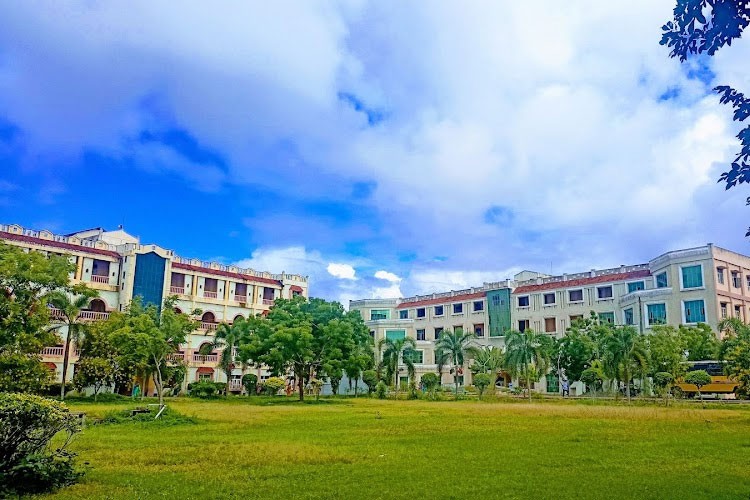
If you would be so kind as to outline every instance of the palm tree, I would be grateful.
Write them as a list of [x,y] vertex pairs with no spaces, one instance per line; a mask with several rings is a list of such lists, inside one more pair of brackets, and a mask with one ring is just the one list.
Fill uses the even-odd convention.
[[80,343],[85,324],[79,318],[81,310],[88,306],[92,298],[98,296],[98,292],[89,288],[82,284],[72,287],[73,296],[59,291],[52,292],[48,297],[48,303],[60,311],[59,316],[54,320],[60,324],[55,327],[60,331],[63,327],[67,327],[67,331],[64,343],[61,391],[60,396],[61,400],[65,400],[65,385],[67,378],[70,348],[71,341],[77,345]]
[[231,373],[235,366],[235,362],[238,361],[237,352],[239,347],[247,338],[249,325],[243,317],[238,317],[232,324],[222,323],[216,328],[215,338],[210,342],[202,345],[200,349],[200,354],[207,355],[211,353],[214,349],[221,348],[221,353],[219,362],[219,366],[225,373],[227,382],[225,396],[228,396],[231,377]]
[[436,346],[434,351],[435,359],[435,363],[437,367],[438,382],[439,386],[442,386],[442,373],[445,366],[449,361],[449,355]]
[[465,355],[469,352],[471,342],[474,338],[471,333],[465,333],[461,328],[457,328],[450,332],[444,332],[440,339],[436,343],[436,349],[446,354],[454,366],[454,374],[455,392],[458,396],[458,389],[459,385],[458,376],[459,367],[463,367]]
[[506,345],[505,362],[514,375],[521,375],[525,378],[529,400],[531,401],[531,373],[537,374],[546,373],[549,368],[550,358],[551,338],[544,334],[540,334],[528,329],[523,332],[512,330],[506,336]]
[[493,389],[497,378],[498,371],[503,367],[504,361],[504,357],[502,349],[494,346],[485,346],[477,348],[475,347],[470,348],[470,354],[473,359],[471,370],[475,373],[490,373],[490,384]]
[[397,394],[399,385],[398,368],[399,362],[401,362],[406,366],[408,375],[412,380],[415,375],[414,356],[416,345],[415,340],[409,336],[401,339],[385,339],[383,355],[383,360],[384,366],[388,380],[395,376],[395,388]]
[[625,382],[627,400],[631,400],[630,387],[630,382],[635,373],[642,372],[647,368],[648,353],[644,341],[644,337],[640,335],[634,327],[625,326],[616,328],[602,340],[605,353],[604,360],[609,372]]

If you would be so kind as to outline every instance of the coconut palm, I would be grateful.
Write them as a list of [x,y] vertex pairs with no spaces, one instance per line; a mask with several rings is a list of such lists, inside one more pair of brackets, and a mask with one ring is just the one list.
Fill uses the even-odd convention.
[[390,380],[392,376],[396,379],[394,385],[397,393],[399,384],[398,375],[398,367],[399,363],[403,363],[407,370],[408,376],[413,380],[415,373],[414,357],[416,345],[415,340],[409,336],[401,339],[385,339],[383,355],[382,356],[387,379]]
[[60,311],[59,316],[54,319],[55,323],[54,327],[59,331],[66,327],[66,334],[64,344],[62,378],[60,398],[64,401],[65,395],[65,385],[67,378],[70,348],[71,341],[77,345],[81,343],[81,337],[85,328],[85,324],[79,317],[81,311],[90,304],[91,299],[98,296],[98,292],[89,288],[82,284],[73,287],[72,291],[73,295],[58,291],[52,292],[48,297],[48,303]]
[[613,329],[603,340],[604,354],[604,364],[610,374],[614,374],[619,380],[625,380],[626,394],[628,401],[630,401],[630,381],[636,373],[643,373],[647,367],[648,352],[642,335],[640,335],[634,327],[622,326]]
[[465,333],[462,328],[457,328],[450,332],[443,332],[443,334],[437,342],[435,348],[445,354],[454,366],[454,382],[456,395],[458,394],[459,380],[459,368],[463,366],[466,355],[469,351],[474,337],[471,333]]
[[244,342],[249,334],[249,323],[242,317],[238,317],[232,324],[222,323],[217,327],[214,339],[212,341],[202,345],[200,349],[200,354],[207,355],[219,348],[221,351],[219,362],[219,366],[225,373],[227,382],[225,396],[228,396],[231,377],[231,373],[238,361],[237,352],[240,344]]
[[506,336],[505,364],[515,376],[520,375],[525,378],[529,400],[531,400],[531,375],[547,373],[550,364],[551,338],[547,335],[537,333],[528,329],[523,332],[512,330]]
[[497,377],[498,371],[503,367],[504,357],[502,349],[494,346],[485,346],[476,348],[470,348],[470,354],[473,359],[471,367],[472,373],[489,373],[490,377],[490,387],[494,387]]
[[436,346],[435,351],[434,349],[435,362],[437,369],[438,374],[439,385],[442,385],[442,376],[443,370],[450,360],[449,358],[449,354],[443,351],[438,347]]

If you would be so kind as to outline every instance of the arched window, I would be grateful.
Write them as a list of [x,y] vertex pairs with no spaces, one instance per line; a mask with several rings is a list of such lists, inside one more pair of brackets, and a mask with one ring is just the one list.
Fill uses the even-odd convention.
[[88,308],[92,311],[97,312],[106,312],[106,305],[103,300],[99,299],[93,299],[90,303]]
[[174,307],[173,309],[176,314],[182,314],[182,310],[178,307]]
[[213,313],[209,311],[210,312],[205,312],[202,316],[201,321],[205,323],[216,323],[216,319],[214,314]]
[[239,320],[243,320],[246,318],[241,314],[237,314],[239,315],[235,316],[233,322],[237,322]]

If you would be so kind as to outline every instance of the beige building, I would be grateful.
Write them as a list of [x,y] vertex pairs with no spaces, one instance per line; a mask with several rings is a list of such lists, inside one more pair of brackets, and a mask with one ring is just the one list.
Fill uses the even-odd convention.
[[[122,230],[108,231],[98,228],[65,235],[56,235],[48,231],[33,231],[17,225],[0,225],[0,241],[27,249],[51,254],[66,255],[77,267],[70,277],[72,283],[84,283],[100,293],[81,314],[81,319],[93,321],[106,318],[111,311],[121,311],[138,295],[145,303],[160,305],[167,296],[177,296],[177,309],[188,314],[200,309],[200,327],[189,338],[176,357],[184,361],[188,369],[185,384],[202,379],[225,382],[225,375],[218,367],[218,352],[203,356],[199,352],[201,345],[211,341],[219,324],[232,322],[239,318],[267,313],[276,298],[290,298],[297,295],[308,296],[308,277],[285,273],[277,274],[178,257],[171,251],[153,244],[143,245],[138,239]],[[44,349],[42,358],[56,373],[59,381],[62,373],[63,345]],[[233,372],[230,387],[236,391],[240,390],[241,369],[237,368]],[[68,378],[72,380],[77,356],[73,348],[69,361]],[[52,317],[60,315],[56,310],[51,310]],[[265,378],[268,374],[259,371],[260,378]]]

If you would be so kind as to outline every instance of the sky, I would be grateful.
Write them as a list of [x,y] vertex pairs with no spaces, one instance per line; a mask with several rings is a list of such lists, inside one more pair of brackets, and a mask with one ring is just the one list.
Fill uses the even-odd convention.
[[524,269],[556,274],[645,262],[666,251],[711,243],[749,254],[745,231],[750,221],[744,185],[726,192],[717,179],[740,149],[735,136],[740,128],[710,88],[725,83],[750,93],[750,35],[715,55],[680,65],[659,42],[661,25],[670,19],[674,0],[496,2],[460,1],[223,2],[111,1],[29,1],[0,3],[0,222],[65,233],[91,227],[117,228],[186,256],[271,271],[310,275],[310,294],[347,304],[350,299],[406,296],[459,289],[507,278]]

